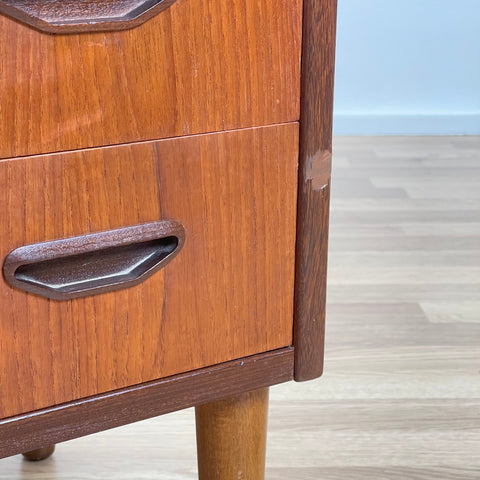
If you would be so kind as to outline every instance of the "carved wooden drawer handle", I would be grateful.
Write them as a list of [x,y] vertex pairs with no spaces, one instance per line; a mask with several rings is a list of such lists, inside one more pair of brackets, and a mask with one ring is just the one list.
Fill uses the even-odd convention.
[[0,0],[0,13],[10,16],[35,28],[50,33],[76,33],[80,32],[122,30],[134,27],[143,23],[174,3],[175,0]]
[[178,221],[166,220],[98,233],[20,247],[10,253],[5,259],[3,270],[6,281],[14,287],[49,298],[57,300],[66,300],[126,288],[140,283],[171,261],[183,247],[185,236],[183,227]]

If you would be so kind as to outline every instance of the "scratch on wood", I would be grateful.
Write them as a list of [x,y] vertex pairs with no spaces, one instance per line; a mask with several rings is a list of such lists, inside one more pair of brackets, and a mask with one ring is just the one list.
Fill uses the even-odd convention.
[[305,181],[311,181],[312,190],[316,191],[320,191],[327,185],[330,178],[331,170],[331,161],[332,155],[330,151],[326,150],[319,150],[312,156],[308,158],[305,164]]

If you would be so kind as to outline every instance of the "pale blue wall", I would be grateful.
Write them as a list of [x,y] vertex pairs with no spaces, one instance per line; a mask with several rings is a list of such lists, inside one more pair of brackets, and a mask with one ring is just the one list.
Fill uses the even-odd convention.
[[334,133],[339,134],[480,134],[480,0],[338,0],[337,54]]

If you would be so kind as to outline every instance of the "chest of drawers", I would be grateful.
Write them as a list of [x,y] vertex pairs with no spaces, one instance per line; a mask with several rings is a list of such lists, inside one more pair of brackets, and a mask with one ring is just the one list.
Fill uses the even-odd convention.
[[[283,381],[312,379],[322,374],[336,2],[332,0],[218,0],[53,2],[0,0],[0,254],[4,272],[0,284],[0,458],[186,407],[197,406],[200,478],[212,480],[219,463],[225,465],[219,478],[227,479],[234,462],[246,461],[256,472],[247,478],[262,478],[262,455],[238,457],[232,449],[221,455],[215,445],[233,440],[240,421],[245,432],[257,431],[252,451],[265,441],[257,414],[266,415],[266,387]],[[226,427],[218,412],[232,420]]]

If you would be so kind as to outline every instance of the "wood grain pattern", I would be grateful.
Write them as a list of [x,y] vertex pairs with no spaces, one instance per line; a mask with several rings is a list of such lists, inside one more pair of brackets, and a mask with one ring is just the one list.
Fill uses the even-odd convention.
[[300,135],[296,260],[295,284],[294,331],[295,359],[295,381],[303,381],[315,378],[321,375],[323,368],[323,352],[325,323],[326,286],[330,182],[330,169],[332,148],[333,96],[336,20],[336,0],[305,0],[304,6]]
[[239,395],[243,393],[291,380],[293,376],[293,348],[286,348],[240,359],[219,365],[135,386],[42,410],[0,421],[0,458],[13,455],[48,444],[60,442],[178,410]]
[[134,29],[120,32],[78,34],[53,36],[36,31],[0,14],[0,158],[53,152],[82,148],[297,121],[299,117],[301,34],[301,0],[236,0],[226,3],[220,0],[178,0],[175,4],[146,23]]
[[30,157],[0,162],[0,186],[0,203],[4,209],[3,226],[0,235],[0,259],[21,245],[117,228],[162,219],[176,219],[182,222],[186,234],[185,245],[180,253],[170,264],[140,285],[124,290],[81,299],[57,302],[22,292],[0,281],[0,300],[3,315],[0,325],[0,414],[1,418],[258,353],[292,345],[292,335],[296,185],[298,124],[284,125],[37,157]]
[[219,480],[232,479],[265,480],[265,461],[269,389],[265,388],[241,394],[235,397],[199,406],[195,409],[196,415],[197,449],[199,480]]
[[42,0],[0,0],[0,12],[14,18],[42,31],[53,33],[63,33],[120,30],[134,27],[143,23],[171,5],[176,0],[55,0],[46,2]]

